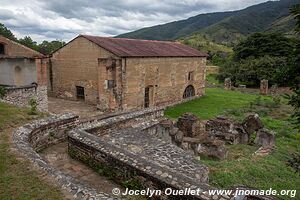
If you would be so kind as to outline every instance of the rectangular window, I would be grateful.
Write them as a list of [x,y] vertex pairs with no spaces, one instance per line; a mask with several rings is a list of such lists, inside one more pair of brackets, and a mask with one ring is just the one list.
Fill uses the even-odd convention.
[[110,89],[114,88],[115,86],[115,80],[107,80],[107,88]]
[[84,87],[78,86],[76,86],[76,93],[77,99],[85,99],[85,94]]
[[1,44],[0,42],[0,55],[4,55],[5,53],[5,48],[4,44]]
[[189,81],[193,81],[194,79],[194,72],[192,71],[193,72],[189,72],[188,75],[188,79]]

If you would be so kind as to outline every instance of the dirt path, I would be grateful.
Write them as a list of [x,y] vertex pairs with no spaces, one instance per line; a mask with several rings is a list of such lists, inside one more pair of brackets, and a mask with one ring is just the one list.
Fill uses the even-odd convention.
[[71,158],[67,153],[67,143],[59,143],[61,144],[54,145],[44,150],[40,155],[53,166],[57,168],[66,174],[73,177],[78,179],[79,181],[96,189],[96,190],[110,194],[113,188],[119,188],[121,187],[105,177],[101,176],[88,167],[81,163]]
[[73,113],[80,116],[82,118],[87,118],[97,116],[102,114],[104,113],[98,110],[97,110],[96,106],[89,105],[82,101],[73,101],[69,100],[61,99],[50,97],[48,97],[48,102],[49,112],[56,114],[59,114],[69,112]]

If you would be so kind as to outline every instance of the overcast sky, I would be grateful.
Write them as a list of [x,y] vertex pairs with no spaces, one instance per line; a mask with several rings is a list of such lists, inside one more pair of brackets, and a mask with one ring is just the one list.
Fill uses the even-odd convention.
[[268,1],[266,0],[0,0],[0,22],[6,25],[18,37],[30,36],[35,40],[39,42],[43,40],[54,40],[56,39],[68,41],[79,34],[88,34],[106,36],[113,36],[146,27],[173,21],[187,18],[198,14],[211,12],[235,10],[245,8],[249,6]]

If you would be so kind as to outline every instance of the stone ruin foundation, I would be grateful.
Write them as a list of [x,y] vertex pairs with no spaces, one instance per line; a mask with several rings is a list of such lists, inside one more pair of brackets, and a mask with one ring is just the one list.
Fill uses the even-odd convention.
[[[258,146],[267,147],[274,144],[275,134],[264,128],[257,115],[250,115],[240,124],[221,117],[207,121],[201,120],[192,114],[186,113],[175,122],[164,118],[162,109],[147,109],[144,110],[113,115],[85,121],[79,121],[77,116],[71,114],[61,115],[56,115],[24,125],[15,131],[13,139],[17,149],[37,166],[45,171],[57,180],[58,184],[68,192],[72,194],[75,199],[122,199],[122,197],[97,191],[93,188],[81,184],[76,178],[66,175],[46,162],[37,152],[53,144],[66,140],[68,141],[68,153],[74,158],[96,169],[103,166],[118,174],[118,179],[123,180],[133,179],[140,183],[143,188],[158,189],[162,190],[169,188],[181,190],[190,189],[198,189],[202,192],[212,189],[217,189],[208,184],[209,169],[194,157],[196,155],[214,157],[221,159],[226,158],[227,152],[225,144],[245,143],[249,142],[249,135],[257,131],[257,138],[255,142]],[[199,195],[179,196],[157,196],[156,199],[174,199],[229,200],[233,197],[218,195],[210,196],[206,192]]]
[[268,80],[263,79],[263,80],[260,81],[260,94],[263,95],[267,95],[268,93],[268,88],[269,90],[268,85]]
[[230,78],[226,78],[224,81],[224,89],[227,90],[231,90],[232,88],[232,83]]
[[152,132],[157,137],[165,141],[176,145],[192,155],[198,156],[211,157],[219,159],[224,159],[227,157],[228,151],[225,144],[249,144],[250,142],[251,135],[256,133],[256,138],[254,142],[257,146],[269,147],[273,147],[275,143],[275,134],[271,131],[265,129],[258,115],[254,114],[247,116],[242,123],[239,123],[227,118],[220,116],[214,119],[208,120],[200,120],[198,117],[191,113],[187,113],[178,118],[178,119],[175,123],[171,120],[165,119],[160,122]]

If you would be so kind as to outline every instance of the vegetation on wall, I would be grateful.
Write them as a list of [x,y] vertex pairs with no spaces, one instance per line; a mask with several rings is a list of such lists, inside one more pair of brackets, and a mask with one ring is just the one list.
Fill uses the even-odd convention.
[[4,87],[2,86],[0,86],[0,99],[4,97],[6,92]]

